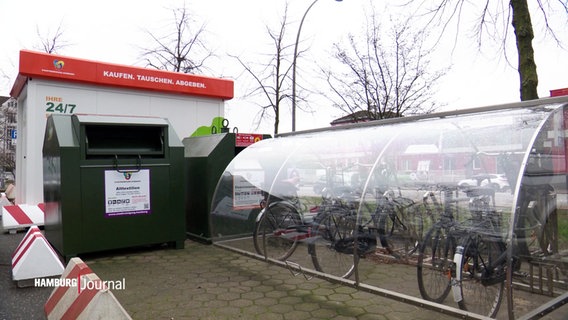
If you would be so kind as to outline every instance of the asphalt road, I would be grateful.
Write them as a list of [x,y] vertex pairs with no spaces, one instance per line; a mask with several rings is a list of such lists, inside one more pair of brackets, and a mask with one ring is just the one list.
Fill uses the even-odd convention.
[[32,283],[21,282],[22,287],[18,287],[18,283],[12,280],[12,256],[25,234],[26,233],[22,231],[15,234],[1,232],[0,237],[0,319],[4,320],[33,319],[46,319],[43,310],[43,305],[47,300],[53,289],[42,287],[34,287]]

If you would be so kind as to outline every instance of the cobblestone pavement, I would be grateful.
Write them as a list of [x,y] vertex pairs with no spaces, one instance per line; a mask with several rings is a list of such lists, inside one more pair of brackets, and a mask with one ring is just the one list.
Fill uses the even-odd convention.
[[420,308],[315,278],[309,281],[301,276],[295,277],[286,269],[231,252],[215,246],[205,245],[187,240],[185,250],[156,250],[139,252],[134,254],[109,256],[84,260],[94,272],[104,280],[117,280],[125,278],[126,290],[114,292],[115,296],[134,319],[346,319],[452,319],[436,312],[424,310]]
[[[112,291],[125,310],[135,319],[285,319],[371,319],[402,320],[409,319],[426,320],[435,319],[439,320],[454,319],[453,317],[339,284],[316,278],[309,280],[301,276],[294,277],[287,269],[215,246],[186,240],[184,249],[178,250],[166,247],[140,248],[133,250],[123,250],[87,255],[81,257],[101,279],[109,281],[123,280],[127,288]],[[11,255],[25,234],[4,234],[0,235],[0,319],[44,319],[43,306],[52,291],[52,288],[38,288],[34,287],[20,288],[11,280]]]
[[[126,311],[135,319],[292,319],[296,320],[307,319],[404,319],[443,320],[452,318],[433,311],[424,310],[417,307],[316,278],[308,281],[302,276],[294,277],[287,269],[248,257],[214,246],[187,240],[183,250],[167,248],[145,248],[108,252],[81,257],[102,280],[124,280],[126,289],[112,291]],[[43,306],[52,292],[52,288],[20,287],[12,280],[11,256],[26,233],[20,232],[16,234],[0,233],[0,319],[12,320],[23,319],[45,319]]]

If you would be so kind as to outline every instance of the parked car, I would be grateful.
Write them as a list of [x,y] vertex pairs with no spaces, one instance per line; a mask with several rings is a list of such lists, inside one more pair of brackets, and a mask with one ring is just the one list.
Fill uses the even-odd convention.
[[[313,190],[316,194],[321,194],[323,189],[327,187],[328,183],[326,176],[320,176],[316,182],[314,183]],[[343,181],[341,177],[339,176],[334,176],[334,181],[332,182],[336,185],[343,185]]]
[[475,175],[468,179],[463,179],[458,182],[458,186],[463,188],[475,186],[488,186],[493,188],[497,191],[506,191],[510,190],[510,186],[506,177],[504,174],[478,174],[480,175]]
[[333,181],[328,181],[328,178],[324,175],[325,176],[320,176],[313,186],[313,191],[317,194],[321,194],[323,189],[331,187],[329,184],[331,183],[334,188],[341,188],[345,187],[350,188],[355,188],[359,187],[359,173],[350,171],[346,171],[341,174],[337,174],[332,176]]

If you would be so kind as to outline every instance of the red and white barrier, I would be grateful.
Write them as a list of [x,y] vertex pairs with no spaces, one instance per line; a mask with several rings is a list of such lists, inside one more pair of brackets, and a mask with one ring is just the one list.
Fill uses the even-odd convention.
[[43,226],[45,219],[44,204],[34,205],[21,204],[19,205],[10,205],[2,207],[2,222],[4,230],[20,229],[28,227],[34,225],[39,226]]
[[17,281],[29,279],[56,276],[61,275],[64,270],[64,267],[55,251],[41,232],[37,226],[32,226],[28,231],[16,249],[12,256],[12,268],[13,280]]
[[72,258],[69,262],[62,275],[60,282],[61,286],[56,287],[51,294],[44,306],[44,310],[48,320],[53,319],[124,319],[132,320],[131,318],[102,280],[79,258]]

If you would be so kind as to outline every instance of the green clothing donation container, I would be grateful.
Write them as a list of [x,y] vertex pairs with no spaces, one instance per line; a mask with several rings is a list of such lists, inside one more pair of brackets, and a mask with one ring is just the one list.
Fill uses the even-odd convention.
[[54,115],[48,116],[43,148],[44,197],[45,205],[45,235],[56,250],[67,260],[79,254],[158,244],[169,244],[183,249],[185,237],[184,190],[184,148],[168,121],[162,118],[83,115]]
[[217,184],[222,174],[233,158],[248,146],[263,139],[271,138],[268,134],[232,133],[222,133],[184,138],[182,142],[185,148],[185,162],[187,178],[186,217],[186,231],[189,238],[206,243],[212,243],[211,222],[211,205]]

